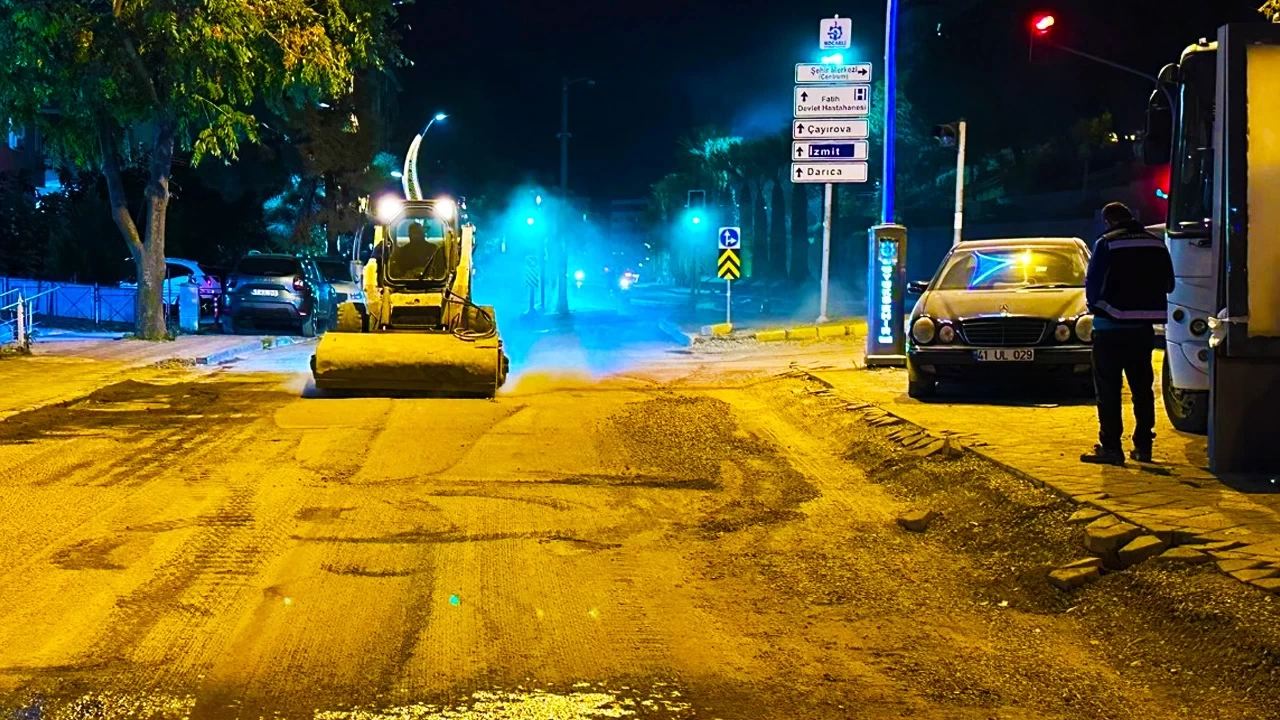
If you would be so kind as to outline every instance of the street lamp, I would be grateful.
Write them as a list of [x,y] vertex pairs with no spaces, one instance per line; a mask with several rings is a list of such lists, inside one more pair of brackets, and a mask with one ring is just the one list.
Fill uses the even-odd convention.
[[449,116],[443,112],[439,112],[432,117],[423,129],[413,140],[405,159],[404,169],[401,176],[403,189],[406,199],[413,200],[421,200],[423,196],[418,177],[418,157],[420,146],[424,137],[434,123],[443,121]]
[[[564,213],[564,206],[568,201],[568,143],[571,136],[568,129],[569,90],[573,86],[584,82],[589,88],[595,85],[594,79],[583,77],[573,79],[565,75],[562,79],[561,116],[561,129],[558,135],[560,142],[560,181],[563,203],[559,213]],[[559,251],[558,267],[559,287],[557,301],[557,311],[561,314],[569,314],[567,286],[567,237],[564,229],[566,224],[561,216],[561,221],[557,223],[557,228]]]

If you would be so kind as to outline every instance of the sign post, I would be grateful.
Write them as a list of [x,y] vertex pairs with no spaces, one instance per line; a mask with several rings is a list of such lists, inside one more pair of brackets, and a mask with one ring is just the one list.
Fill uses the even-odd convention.
[[717,264],[717,271],[718,277],[726,281],[726,324],[731,324],[732,320],[731,308],[732,300],[732,281],[741,277],[741,259],[739,254],[741,243],[741,229],[737,227],[720,227],[718,234],[718,242],[719,254]]
[[[823,243],[818,324],[828,322],[833,191],[833,183],[863,183],[868,182],[869,124],[866,118],[870,114],[872,64],[845,64],[837,54],[829,64],[797,63],[795,69],[793,142],[791,152],[791,180],[795,183],[820,183],[824,184],[823,203]],[[823,50],[851,48],[852,23],[850,19],[837,16],[820,21],[819,48]]]

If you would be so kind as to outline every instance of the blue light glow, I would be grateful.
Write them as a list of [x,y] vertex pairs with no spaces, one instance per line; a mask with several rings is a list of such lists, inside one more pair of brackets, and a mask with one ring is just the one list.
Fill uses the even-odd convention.
[[839,53],[834,54],[821,57],[821,61],[823,64],[834,65],[840,65],[844,63],[844,59],[843,54]]
[[977,262],[973,276],[969,284],[971,290],[993,275],[1015,264],[1018,260],[1012,256],[989,256],[975,251],[974,255]]
[[899,251],[897,242],[889,239],[880,239],[878,245],[878,274],[879,292],[878,313],[880,321],[877,334],[877,342],[882,345],[892,345],[894,341],[895,309],[893,279],[897,268]]

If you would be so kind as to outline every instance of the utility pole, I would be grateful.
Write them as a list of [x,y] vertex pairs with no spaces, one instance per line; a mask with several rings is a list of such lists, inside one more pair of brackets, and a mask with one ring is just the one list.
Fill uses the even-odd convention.
[[967,122],[962,119],[956,124],[936,126],[934,130],[934,136],[943,147],[957,147],[957,177],[956,182],[954,228],[953,245],[958,245],[962,240],[967,137]]
[[953,245],[958,245],[962,239],[962,235],[964,211],[964,196],[966,161],[967,127],[967,122],[961,118],[958,124],[958,148],[954,230]]
[[558,210],[556,227],[558,238],[557,242],[559,257],[556,262],[558,281],[557,312],[566,316],[569,312],[567,288],[567,229],[568,225],[566,221],[569,198],[568,175],[568,145],[570,137],[568,121],[569,107],[569,94],[571,86],[580,82],[584,82],[593,87],[596,81],[588,78],[571,79],[567,76],[562,76],[561,116],[561,129],[558,136],[560,140],[560,183],[562,200]]

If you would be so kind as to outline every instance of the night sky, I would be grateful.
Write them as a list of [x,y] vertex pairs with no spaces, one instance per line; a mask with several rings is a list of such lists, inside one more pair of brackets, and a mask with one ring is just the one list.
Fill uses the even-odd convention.
[[[854,49],[845,60],[883,63],[883,1],[834,2],[803,0],[584,1],[534,2],[479,0],[445,3],[421,0],[402,11],[402,46],[415,65],[402,69],[401,122],[405,145],[421,123],[439,109],[454,115],[443,128],[433,129],[423,151],[465,184],[481,173],[493,179],[558,182],[559,77],[591,76],[595,87],[577,86],[572,90],[570,183],[575,192],[602,199],[645,196],[649,185],[673,169],[677,139],[692,128],[711,123],[747,137],[783,130],[789,118],[794,62],[815,61],[818,19],[835,13],[855,19]],[[1056,41],[1151,72],[1176,59],[1182,48],[1228,21],[1258,21],[1257,0],[904,0],[899,63],[906,93],[926,125],[967,117],[975,152],[1047,140],[1068,130],[1077,118],[1111,110],[1119,131],[1139,130],[1148,85],[1137,78],[1043,47],[1028,61],[1028,19],[1042,9],[1057,15]]]

